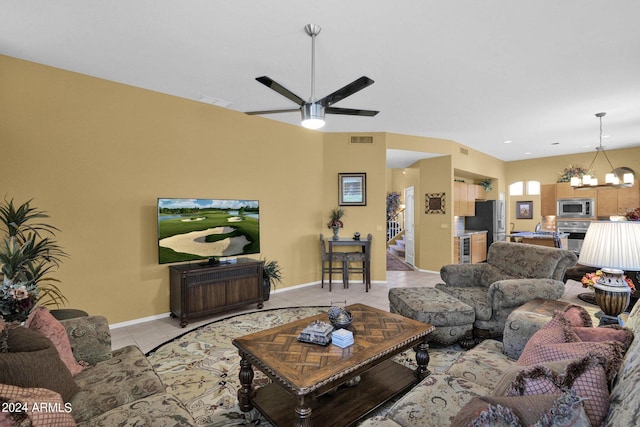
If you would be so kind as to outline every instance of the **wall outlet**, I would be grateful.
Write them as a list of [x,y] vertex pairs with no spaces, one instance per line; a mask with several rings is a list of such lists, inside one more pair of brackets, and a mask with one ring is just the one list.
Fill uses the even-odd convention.
[[446,229],[450,227],[449,226],[447,223],[442,223],[441,226],[442,229]]

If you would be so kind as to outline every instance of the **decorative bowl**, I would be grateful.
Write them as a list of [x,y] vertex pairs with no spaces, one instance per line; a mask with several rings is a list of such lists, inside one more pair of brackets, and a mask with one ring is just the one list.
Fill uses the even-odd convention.
[[332,325],[337,329],[344,328],[348,328],[351,324],[353,320],[353,315],[348,311],[344,309],[337,307],[331,307],[328,312],[329,319]]

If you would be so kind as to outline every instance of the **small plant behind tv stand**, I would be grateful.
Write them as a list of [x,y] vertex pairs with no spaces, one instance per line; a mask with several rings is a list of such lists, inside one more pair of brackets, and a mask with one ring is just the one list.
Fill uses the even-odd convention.
[[191,263],[170,266],[170,302],[171,316],[180,319],[180,326],[185,327],[190,319],[204,316],[257,302],[257,308],[262,309],[264,300],[262,286],[262,279],[263,261],[242,258],[233,263],[219,263],[215,264]]

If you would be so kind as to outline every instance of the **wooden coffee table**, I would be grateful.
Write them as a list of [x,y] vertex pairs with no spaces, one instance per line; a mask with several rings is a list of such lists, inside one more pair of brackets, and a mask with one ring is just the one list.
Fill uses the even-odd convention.
[[[351,425],[386,401],[407,390],[429,374],[428,368],[427,335],[434,330],[434,326],[360,304],[354,304],[346,308],[355,316],[350,329],[354,334],[355,345],[343,349],[331,344],[324,346],[296,341],[298,334],[314,320],[328,321],[328,314],[322,314],[235,339],[232,344],[239,349],[241,360],[239,377],[241,385],[238,394],[240,409],[245,413],[256,407],[274,426],[346,426]],[[417,366],[415,371],[390,360],[395,354],[415,346]],[[273,381],[268,385],[257,389],[253,389],[254,367],[263,372]],[[343,384],[356,382],[359,378],[358,385],[347,387]]]

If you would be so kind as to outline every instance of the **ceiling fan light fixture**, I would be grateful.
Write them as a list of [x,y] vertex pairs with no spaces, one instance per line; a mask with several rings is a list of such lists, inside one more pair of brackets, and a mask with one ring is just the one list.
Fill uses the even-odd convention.
[[324,116],[325,110],[324,106],[320,104],[316,103],[308,103],[301,107],[302,122],[302,126],[309,129],[318,129],[322,128],[325,124]]

